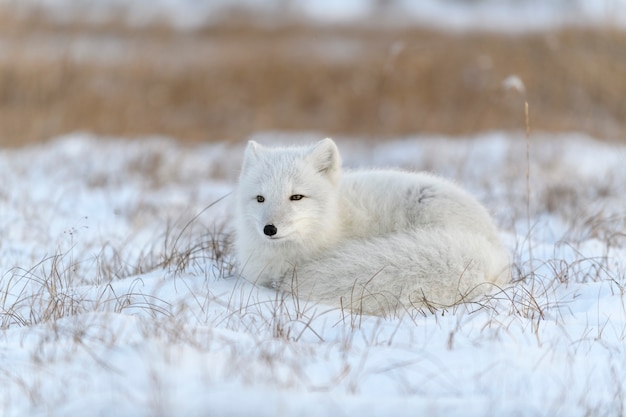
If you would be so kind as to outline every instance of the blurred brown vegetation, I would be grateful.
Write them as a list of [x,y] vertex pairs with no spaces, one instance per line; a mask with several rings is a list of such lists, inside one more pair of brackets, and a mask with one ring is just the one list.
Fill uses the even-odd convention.
[[[113,22],[99,25],[57,25],[35,17],[18,21],[6,14],[0,17],[0,145],[8,146],[39,142],[76,129],[109,135],[137,136],[154,134],[171,136],[186,141],[239,140],[254,132],[264,130],[316,131],[328,135],[355,135],[378,138],[428,132],[456,135],[495,129],[524,129],[524,100],[529,101],[532,129],[549,131],[579,130],[606,139],[626,139],[626,33],[611,29],[567,29],[556,32],[513,35],[486,33],[445,33],[427,30],[354,27],[314,27],[296,24],[264,29],[239,19],[193,32],[174,31],[160,24],[135,30]],[[505,78],[515,74],[524,82],[524,91],[506,87]]]

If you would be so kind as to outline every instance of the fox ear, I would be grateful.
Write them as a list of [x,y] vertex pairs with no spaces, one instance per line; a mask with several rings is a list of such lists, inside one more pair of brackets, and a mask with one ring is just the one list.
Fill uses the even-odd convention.
[[308,157],[320,173],[328,177],[334,184],[338,181],[341,169],[341,160],[337,146],[332,139],[326,138],[315,145]]
[[258,161],[259,156],[263,149],[263,146],[257,143],[256,141],[250,140],[245,150],[244,155],[242,168],[242,172],[246,170],[250,165]]

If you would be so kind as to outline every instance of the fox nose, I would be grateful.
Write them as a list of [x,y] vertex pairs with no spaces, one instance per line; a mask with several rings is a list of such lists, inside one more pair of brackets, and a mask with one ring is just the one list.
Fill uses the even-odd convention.
[[265,225],[263,230],[264,234],[271,237],[272,236],[276,235],[277,231],[277,228],[272,224],[269,224]]

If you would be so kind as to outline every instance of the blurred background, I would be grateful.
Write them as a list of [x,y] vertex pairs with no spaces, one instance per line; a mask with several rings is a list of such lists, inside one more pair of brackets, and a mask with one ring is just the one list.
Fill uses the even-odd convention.
[[0,0],[0,146],[16,146],[42,142],[67,132],[86,131],[104,135],[131,137],[150,135],[170,136],[186,142],[241,140],[252,133],[262,131],[302,131],[376,139],[423,133],[463,135],[490,130],[525,130],[524,101],[529,103],[532,130],[548,131],[581,131],[605,140],[625,141],[626,127],[626,0],[154,0]]

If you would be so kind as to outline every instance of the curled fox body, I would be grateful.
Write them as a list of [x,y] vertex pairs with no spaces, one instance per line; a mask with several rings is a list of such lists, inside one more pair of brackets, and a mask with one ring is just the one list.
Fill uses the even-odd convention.
[[398,309],[448,306],[469,300],[509,281],[508,257],[488,212],[469,194],[451,182],[431,174],[388,170],[342,171],[339,151],[332,140],[326,139],[310,147],[268,148],[251,141],[246,149],[236,197],[235,246],[242,276],[255,283],[292,293],[299,298],[369,314],[385,315]]

